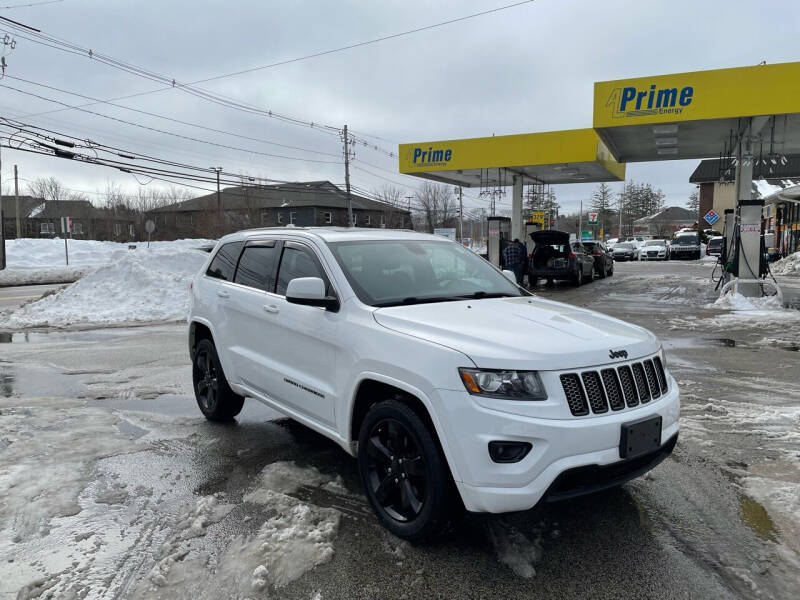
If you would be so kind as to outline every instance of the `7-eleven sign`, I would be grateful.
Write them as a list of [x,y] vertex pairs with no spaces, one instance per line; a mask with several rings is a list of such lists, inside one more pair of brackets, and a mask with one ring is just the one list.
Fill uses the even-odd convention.
[[588,224],[591,225],[597,225],[598,223],[599,213],[595,212],[589,212],[588,215]]

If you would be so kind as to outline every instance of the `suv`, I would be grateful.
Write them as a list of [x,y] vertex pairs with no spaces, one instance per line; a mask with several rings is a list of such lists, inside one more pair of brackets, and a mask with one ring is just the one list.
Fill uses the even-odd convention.
[[439,236],[400,231],[322,228],[275,228],[241,232],[223,237],[199,274],[192,280],[188,338],[194,390],[200,410],[210,420],[230,420],[240,412],[245,397],[256,399],[335,441],[356,459],[365,495],[381,523],[394,534],[414,541],[438,533],[462,511],[499,512],[528,510],[539,502],[568,498],[623,483],[654,467],[673,450],[678,436],[679,389],[668,372],[659,340],[649,331],[595,312],[533,296],[475,253]]
[[699,233],[695,231],[683,231],[675,234],[670,247],[670,258],[675,259],[684,258],[697,259],[701,259],[701,246]]
[[528,267],[529,285],[535,287],[539,279],[545,279],[549,284],[556,280],[568,280],[579,287],[585,281],[594,281],[595,269],[594,259],[580,242],[570,240],[570,233],[554,230],[540,230],[529,234],[535,245],[534,249],[530,256]]

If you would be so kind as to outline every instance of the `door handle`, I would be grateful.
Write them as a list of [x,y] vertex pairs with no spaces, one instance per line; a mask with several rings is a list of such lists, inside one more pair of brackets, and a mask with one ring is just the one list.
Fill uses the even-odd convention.
[[278,313],[280,309],[277,305],[263,305],[263,307],[262,307],[265,312],[274,314]]
[[229,293],[226,291],[222,290],[218,290],[217,292],[217,296],[221,298],[227,298],[229,297]]

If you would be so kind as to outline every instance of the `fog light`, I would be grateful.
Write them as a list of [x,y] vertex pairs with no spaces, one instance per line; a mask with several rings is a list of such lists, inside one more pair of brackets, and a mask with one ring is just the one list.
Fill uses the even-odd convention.
[[488,445],[489,454],[492,460],[497,463],[515,463],[520,461],[529,453],[532,448],[532,444],[528,442],[506,441],[491,441]]

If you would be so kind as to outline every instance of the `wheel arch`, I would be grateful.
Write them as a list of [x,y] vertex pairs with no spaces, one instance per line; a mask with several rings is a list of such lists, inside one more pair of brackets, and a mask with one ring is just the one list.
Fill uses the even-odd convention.
[[355,385],[350,406],[350,412],[348,416],[346,439],[355,456],[359,431],[365,417],[371,406],[377,403],[390,398],[400,401],[411,408],[430,429],[444,456],[452,477],[456,482],[461,480],[453,460],[448,443],[429,397],[419,389],[404,382],[375,373],[363,373]]
[[195,318],[189,324],[189,331],[188,340],[190,359],[194,362],[195,353],[195,349],[200,340],[205,339],[209,339],[213,342],[215,340],[211,324],[207,320]]

